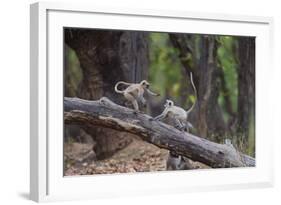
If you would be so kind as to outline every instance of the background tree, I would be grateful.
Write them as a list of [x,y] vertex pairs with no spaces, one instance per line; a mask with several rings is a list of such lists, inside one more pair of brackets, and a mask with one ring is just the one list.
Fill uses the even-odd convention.
[[253,153],[252,149],[254,149],[254,129],[249,127],[254,127],[255,111],[255,37],[238,37],[238,49],[237,53],[239,66],[238,67],[238,102],[237,129],[238,139],[242,146],[246,147],[250,147],[249,152]]
[[[109,31],[82,29],[65,29],[65,41],[67,45],[75,51],[79,61],[82,74],[82,78],[76,91],[76,96],[84,99],[95,100],[103,96],[106,96],[118,103],[124,103],[122,96],[115,93],[113,89],[116,82],[120,80],[131,82],[137,82],[147,78],[148,59],[147,34],[143,32]],[[125,146],[130,142],[130,137],[124,133],[119,133],[113,130],[99,127],[92,128],[88,127],[84,128],[93,138],[96,144],[94,149],[98,158],[101,159],[109,156]]]

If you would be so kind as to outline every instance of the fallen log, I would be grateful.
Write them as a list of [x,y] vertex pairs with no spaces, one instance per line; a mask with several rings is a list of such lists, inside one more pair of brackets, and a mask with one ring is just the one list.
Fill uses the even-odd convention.
[[117,130],[118,131],[128,132],[138,136],[145,141],[153,144],[161,148],[167,149],[192,160],[200,162],[214,168],[241,167],[251,167],[255,166],[255,159],[247,155],[240,153],[231,146],[224,144],[218,144],[185,132],[180,131],[171,126],[161,122],[152,120],[151,116],[141,113],[136,113],[131,109],[118,105],[104,97],[96,101],[90,101],[77,98],[70,98],[64,97],[64,121],[68,124],[77,124],[91,126],[101,126]]

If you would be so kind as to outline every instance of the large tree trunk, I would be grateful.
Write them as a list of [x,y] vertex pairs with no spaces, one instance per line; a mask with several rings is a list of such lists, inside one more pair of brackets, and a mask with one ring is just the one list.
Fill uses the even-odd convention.
[[[103,96],[107,96],[119,103],[124,103],[124,97],[114,92],[113,88],[117,81],[121,80],[129,82],[137,82],[147,78],[148,57],[147,34],[142,32],[110,31],[74,29],[65,29],[65,41],[77,54],[83,74],[83,78],[78,88],[77,96],[84,99],[95,100]],[[110,156],[127,145],[131,140],[128,134],[120,133],[116,134],[116,132],[110,129],[98,127],[87,127],[86,131],[91,134],[96,142],[95,150],[98,160]]]
[[238,115],[237,132],[240,136],[241,143],[247,148],[249,129],[250,124],[255,118],[255,37],[240,37],[238,40],[238,60],[239,64],[238,69]]
[[128,132],[139,136],[144,140],[161,148],[167,149],[175,153],[186,157],[192,160],[200,162],[214,168],[225,167],[232,167],[255,166],[255,159],[238,152],[231,144],[218,144],[178,130],[173,127],[158,121],[153,121],[151,117],[145,114],[137,114],[131,109],[124,107],[118,105],[106,98],[102,98],[98,101],[90,101],[74,98],[65,98],[64,101],[65,110],[64,117],[65,123],[87,124],[89,126],[94,126],[98,125],[115,129],[115,132],[120,131]]

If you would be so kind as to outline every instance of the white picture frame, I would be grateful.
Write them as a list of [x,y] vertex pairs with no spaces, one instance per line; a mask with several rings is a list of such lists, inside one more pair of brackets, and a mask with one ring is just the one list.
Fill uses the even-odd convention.
[[[30,116],[31,121],[30,134],[30,198],[36,202],[45,201],[81,199],[149,194],[157,194],[194,191],[215,190],[273,186],[273,133],[269,123],[262,119],[273,119],[264,108],[269,106],[268,92],[270,88],[269,75],[267,71],[273,69],[272,63],[272,37],[273,19],[269,17],[245,16],[177,11],[145,10],[134,8],[98,8],[92,4],[54,3],[44,3],[31,4],[30,23],[30,75],[31,79],[30,88]],[[157,31],[171,31],[197,33],[256,36],[257,41],[256,58],[256,161],[256,167],[252,168],[219,169],[211,170],[198,170],[179,172],[165,172],[113,175],[107,175],[76,177],[64,177],[62,170],[63,166],[62,153],[63,138],[62,134],[63,104],[62,106],[63,93],[62,82],[63,70],[62,55],[63,43],[62,27],[76,27]],[[182,183],[183,179],[189,183]]]

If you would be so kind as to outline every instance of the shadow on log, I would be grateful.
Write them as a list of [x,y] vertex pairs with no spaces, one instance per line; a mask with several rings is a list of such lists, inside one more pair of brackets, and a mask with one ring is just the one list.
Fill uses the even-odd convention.
[[131,109],[118,105],[104,97],[96,101],[90,101],[77,98],[70,98],[64,97],[64,120],[66,124],[78,124],[90,126],[100,126],[110,128],[119,131],[128,132],[137,135],[145,141],[151,143],[160,148],[167,149],[192,160],[200,162],[214,168],[243,167],[251,167],[255,166],[255,159],[249,156],[240,153],[231,146],[226,144],[218,144],[185,132],[180,131],[171,126],[158,121],[152,121],[150,116],[142,113],[135,114]]

